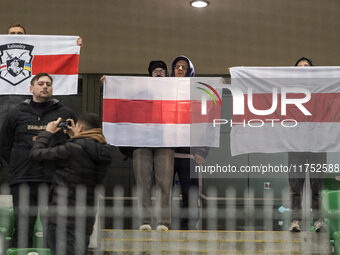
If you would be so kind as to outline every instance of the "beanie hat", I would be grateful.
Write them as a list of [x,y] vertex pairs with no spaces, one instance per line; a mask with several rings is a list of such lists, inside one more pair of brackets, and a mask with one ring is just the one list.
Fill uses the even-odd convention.
[[155,60],[157,61],[151,61],[149,64],[148,70],[149,74],[149,76],[153,76],[152,75],[153,70],[157,68],[161,68],[165,70],[166,74],[166,76],[168,76],[167,67],[167,66],[164,61],[159,60]]

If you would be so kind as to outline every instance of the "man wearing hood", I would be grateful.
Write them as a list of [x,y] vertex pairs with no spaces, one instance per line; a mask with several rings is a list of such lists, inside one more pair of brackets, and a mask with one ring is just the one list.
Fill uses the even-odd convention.
[[[175,157],[174,170],[178,175],[179,180],[181,188],[182,198],[182,204],[181,206],[184,210],[184,215],[181,220],[181,229],[185,230],[189,229],[193,229],[197,228],[196,224],[199,216],[198,215],[199,213],[197,205],[198,205],[198,180],[197,176],[190,176],[191,171],[190,167],[194,167],[196,165],[201,165],[205,163],[205,159],[208,153],[209,149],[206,147],[181,147],[175,149]],[[175,58],[171,65],[172,69],[171,76],[174,77],[195,77],[195,72],[194,67],[191,61],[185,56],[182,55]],[[191,210],[190,214],[194,217],[189,220],[189,209]],[[190,203],[191,208],[189,208],[189,198],[192,203]],[[190,222],[195,223],[190,225]]]
[[172,71],[171,76],[174,77],[193,77],[195,76],[195,72],[194,67],[191,61],[185,56],[181,55],[181,56],[176,57],[174,61],[172,63]]
[[[63,254],[69,255],[74,254],[86,254],[95,219],[95,189],[97,185],[101,184],[105,176],[107,170],[111,163],[112,151],[110,146],[106,144],[106,140],[102,133],[100,117],[96,114],[92,113],[81,113],[75,125],[72,119],[68,120],[70,125],[65,127],[71,138],[65,144],[51,147],[49,145],[56,133],[61,129],[60,124],[63,118],[60,118],[47,124],[46,130],[39,133],[30,154],[31,159],[39,162],[48,161],[55,162],[56,168],[51,191],[51,201],[49,210],[53,213],[56,206],[61,205],[57,202],[64,200],[66,205],[71,209],[75,209],[76,204],[80,204],[86,208],[83,216],[76,216],[72,215],[67,217],[59,215],[55,216],[51,215],[48,226],[48,242],[52,255],[55,255],[57,250]],[[76,195],[83,197],[78,192],[78,186],[85,187],[84,200],[76,200]],[[74,227],[76,220],[80,222],[79,228]],[[66,239],[60,238],[65,235]],[[66,189],[66,193],[61,191]],[[85,229],[84,233],[81,229]]]

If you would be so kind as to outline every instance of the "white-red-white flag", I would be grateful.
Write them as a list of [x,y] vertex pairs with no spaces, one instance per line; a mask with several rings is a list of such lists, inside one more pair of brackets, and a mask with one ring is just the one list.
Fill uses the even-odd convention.
[[232,81],[230,86],[233,96],[233,120],[231,132],[231,151],[232,155],[257,152],[269,153],[280,152],[340,152],[340,67],[235,67],[230,69]]
[[60,95],[77,94],[79,57],[80,48],[77,44],[78,36],[61,36],[39,35],[0,35],[0,94],[22,94],[20,95],[30,94],[29,90],[30,80],[38,73],[44,72],[50,74],[53,79],[53,95]]
[[221,78],[180,78],[158,77],[135,77],[107,76],[104,83],[103,108],[103,128],[104,134],[110,144],[118,146],[153,147],[183,147],[204,146],[219,147],[219,127],[213,127],[213,119],[220,119],[221,105],[221,87],[222,83]]

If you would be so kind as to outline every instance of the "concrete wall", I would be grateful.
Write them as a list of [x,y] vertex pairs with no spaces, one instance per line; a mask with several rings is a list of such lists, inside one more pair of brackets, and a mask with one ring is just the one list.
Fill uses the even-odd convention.
[[163,59],[169,64],[176,55],[184,54],[193,59],[198,74],[227,74],[227,67],[241,65],[248,66],[266,66],[293,65],[300,56],[312,57],[316,65],[340,65],[340,1],[334,0],[211,0],[208,9],[196,9],[189,6],[189,0],[30,0],[23,1],[2,0],[0,11],[0,31],[6,34],[8,25],[15,23],[22,23],[31,34],[81,35],[84,39],[85,45],[81,51],[80,73],[147,74],[147,63],[153,59]]

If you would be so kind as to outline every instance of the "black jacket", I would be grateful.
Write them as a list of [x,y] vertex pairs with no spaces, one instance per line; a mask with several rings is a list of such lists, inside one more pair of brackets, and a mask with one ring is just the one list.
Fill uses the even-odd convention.
[[[0,148],[1,156],[10,166],[10,172],[9,179],[10,185],[26,182],[45,182],[50,183],[52,179],[52,174],[53,170],[51,164],[42,164],[29,161],[29,153],[36,137],[40,131],[45,130],[46,125],[51,121],[53,121],[60,117],[64,119],[71,118],[75,120],[76,118],[71,109],[65,106],[55,99],[52,99],[44,111],[39,115],[34,109],[30,103],[30,98],[18,105],[11,106],[1,128],[0,137]],[[51,141],[51,145],[61,144],[66,142],[67,136],[60,131]]]
[[[111,147],[105,143],[105,138],[101,135],[103,142],[101,143],[90,134],[85,138],[72,138],[63,145],[52,147],[48,147],[54,135],[46,131],[42,131],[38,136],[30,154],[30,159],[38,161],[52,161],[56,166],[56,171],[53,180],[51,195],[51,205],[55,206],[60,199],[67,201],[68,206],[72,208],[76,203],[76,194],[77,186],[81,186],[86,187],[86,202],[86,206],[94,207],[95,196],[94,192],[97,185],[101,184],[105,176],[107,170],[111,163],[112,151]],[[90,233],[94,222],[94,217],[88,215],[87,222],[86,231]],[[67,227],[74,228],[74,217],[70,216],[67,220]],[[64,193],[60,193],[58,187],[66,187],[68,191],[66,198]],[[55,217],[52,217],[49,222],[56,223]],[[98,129],[92,129],[87,131],[90,132]]]

